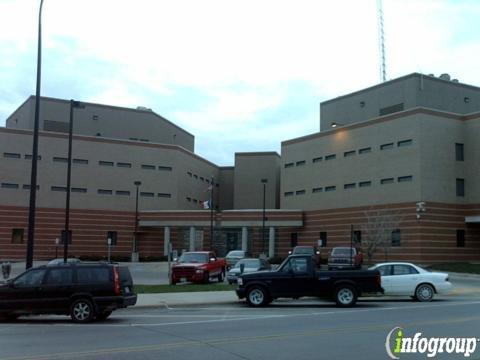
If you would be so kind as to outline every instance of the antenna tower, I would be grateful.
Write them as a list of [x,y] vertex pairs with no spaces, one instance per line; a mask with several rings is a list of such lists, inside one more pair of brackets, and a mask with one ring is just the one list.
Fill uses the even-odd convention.
[[386,82],[386,70],[385,51],[385,47],[384,26],[383,13],[382,0],[377,0],[378,22],[378,39],[379,43],[380,63],[380,77],[382,82]]

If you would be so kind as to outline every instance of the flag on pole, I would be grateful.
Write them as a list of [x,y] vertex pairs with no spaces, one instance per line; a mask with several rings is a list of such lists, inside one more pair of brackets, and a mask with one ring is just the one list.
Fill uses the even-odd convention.
[[210,200],[209,200],[202,202],[202,208],[205,209],[209,209],[211,208],[210,204]]

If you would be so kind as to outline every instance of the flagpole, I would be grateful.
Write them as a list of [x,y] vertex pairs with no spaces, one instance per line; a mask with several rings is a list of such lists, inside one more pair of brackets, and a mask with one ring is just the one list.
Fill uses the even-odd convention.
[[211,186],[210,197],[210,233],[211,249],[213,246],[213,207],[214,209],[213,200],[214,183],[214,179],[212,176],[210,186]]

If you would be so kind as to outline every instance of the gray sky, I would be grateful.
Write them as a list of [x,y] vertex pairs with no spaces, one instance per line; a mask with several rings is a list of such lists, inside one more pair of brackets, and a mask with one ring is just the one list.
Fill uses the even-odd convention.
[[[196,153],[219,165],[233,165],[234,152],[257,151],[279,151],[281,141],[319,131],[319,102],[376,84],[380,81],[376,0],[289,0],[234,1],[162,0],[45,0],[43,16],[43,50],[42,95],[128,107],[146,106],[194,134],[196,139]],[[480,51],[480,1],[400,0],[383,0],[386,42],[387,78],[391,79],[414,72],[439,75],[446,72],[465,83],[480,86],[480,69],[478,62]],[[30,95],[35,93],[37,20],[39,0],[0,0],[0,126],[4,126],[6,118]]]

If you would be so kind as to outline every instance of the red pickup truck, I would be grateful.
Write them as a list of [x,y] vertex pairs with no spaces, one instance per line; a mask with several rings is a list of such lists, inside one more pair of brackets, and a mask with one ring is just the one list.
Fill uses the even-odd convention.
[[208,251],[199,251],[197,252],[185,252],[180,257],[172,266],[171,271],[171,283],[174,284],[181,282],[204,283],[209,283],[210,279],[215,278],[220,282],[224,281],[226,265],[225,260],[217,258],[214,252]]

